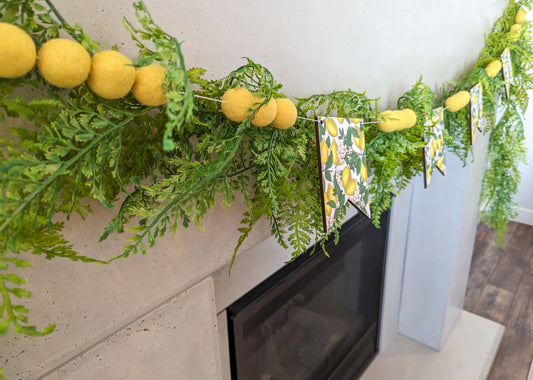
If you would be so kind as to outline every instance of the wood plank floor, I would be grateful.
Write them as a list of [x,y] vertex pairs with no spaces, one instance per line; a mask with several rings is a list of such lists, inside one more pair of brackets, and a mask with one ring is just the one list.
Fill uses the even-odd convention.
[[469,311],[505,325],[505,333],[498,353],[492,367],[488,380],[526,380],[533,358],[533,226],[510,222],[505,240],[506,249],[501,248],[497,243],[495,233],[482,223],[478,225],[464,308]]

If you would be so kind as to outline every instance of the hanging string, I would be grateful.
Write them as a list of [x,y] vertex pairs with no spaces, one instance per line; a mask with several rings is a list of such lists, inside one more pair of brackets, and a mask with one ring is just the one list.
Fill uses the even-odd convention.
[[[217,99],[203,96],[195,94],[193,94],[194,97],[212,101],[222,103],[227,103],[227,102],[220,99]],[[312,119],[310,118],[297,116],[297,120],[298,119],[315,122],[318,120],[316,119]],[[381,122],[382,121],[363,121],[359,123],[362,124],[377,124]],[[444,107],[443,110],[448,110],[449,106],[448,107]],[[181,94],[185,94],[184,92],[180,92]]]

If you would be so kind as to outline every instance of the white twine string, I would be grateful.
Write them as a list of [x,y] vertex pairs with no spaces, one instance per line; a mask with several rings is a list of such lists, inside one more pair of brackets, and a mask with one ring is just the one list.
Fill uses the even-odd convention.
[[[194,97],[203,99],[217,102],[222,103],[228,103],[225,101],[220,100],[222,99],[217,99],[203,96],[195,94],[193,94]],[[316,122],[318,120],[316,119],[312,119],[304,117],[297,116],[297,119],[300,119],[308,121]],[[362,124],[376,124],[381,122],[379,121],[363,121],[359,123]],[[443,110],[448,110],[449,106],[448,107],[444,107]],[[185,94],[184,92],[180,92],[181,94]]]

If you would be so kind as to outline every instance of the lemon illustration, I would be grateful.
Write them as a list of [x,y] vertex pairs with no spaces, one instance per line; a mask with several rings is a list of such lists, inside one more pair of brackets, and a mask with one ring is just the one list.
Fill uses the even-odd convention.
[[30,35],[20,28],[11,24],[0,22],[0,78],[14,78],[22,76],[28,73],[34,67],[36,60],[36,47]]
[[328,157],[328,147],[326,142],[323,138],[320,143],[320,152],[321,164],[324,165],[327,163]]
[[165,90],[162,86],[166,84],[166,80],[165,76],[167,71],[165,67],[155,64],[150,65],[139,68],[136,73],[135,80],[132,90],[134,97],[142,104],[148,106],[159,106],[166,103],[167,99],[164,95]]
[[444,158],[440,157],[439,158],[437,161],[437,167],[441,169],[442,171],[444,167],[443,159]]
[[333,140],[333,142],[331,144],[331,151],[333,158],[333,163],[338,166],[342,165],[344,162],[344,160],[341,161],[339,158],[338,153],[338,146],[335,140]]
[[87,78],[91,69],[91,58],[88,52],[82,45],[75,41],[59,38],[49,40],[43,44],[38,53],[38,68],[41,74],[47,82],[57,87],[64,88],[71,88],[76,87],[83,83]]
[[327,216],[330,216],[332,212],[332,207],[327,204],[329,201],[333,201],[337,206],[337,197],[333,195],[334,189],[331,185],[332,184],[328,184],[328,187],[326,193],[324,193],[325,205],[325,209]]
[[245,88],[238,87],[227,90],[222,97],[222,102],[221,107],[222,111],[226,117],[232,121],[240,123],[246,119],[248,115],[249,111],[252,107],[254,99],[253,95]]
[[325,120],[326,128],[330,136],[335,137],[336,137],[338,133],[338,129],[336,123],[330,118],[325,118]]
[[92,91],[99,96],[105,99],[118,99],[128,94],[134,84],[136,73],[131,61],[119,52],[111,50],[107,50],[95,54],[92,58],[92,64],[88,79],[88,84]]
[[343,169],[342,173],[341,178],[343,186],[345,189],[346,191],[346,187],[349,180],[350,181],[352,177],[351,174],[350,168],[347,166]]
[[430,157],[432,158],[434,157],[437,150],[437,143],[436,139],[432,139],[430,146]]
[[277,107],[277,112],[275,117],[272,122],[272,126],[278,129],[287,129],[296,123],[297,115],[297,111],[296,107],[293,102],[289,99],[285,98],[276,99]]
[[357,186],[357,182],[353,179],[350,179],[345,187],[345,191],[348,196],[350,196],[354,194],[356,190]]
[[364,137],[363,132],[359,132],[359,136],[361,137],[353,137],[353,140],[355,144],[360,150],[364,150],[365,148],[365,141]]
[[368,177],[367,168],[364,163],[361,163],[361,168],[360,172],[361,178],[362,178],[364,182],[366,182],[368,181]]
[[[272,123],[276,117],[277,109],[277,103],[275,98],[271,98],[268,102],[260,107],[252,118],[251,120],[251,124],[257,127],[263,127],[268,125]],[[255,98],[253,108],[257,108],[266,98]]]

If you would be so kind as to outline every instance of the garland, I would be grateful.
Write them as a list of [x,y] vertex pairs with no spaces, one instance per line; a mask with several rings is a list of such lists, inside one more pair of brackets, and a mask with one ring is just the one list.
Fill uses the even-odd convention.
[[[32,264],[16,255],[23,251],[44,255],[48,258],[61,257],[87,262],[104,262],[78,254],[61,233],[64,224],[54,216],[78,214],[83,217],[91,211],[85,200],[92,197],[108,208],[117,207],[116,215],[103,231],[101,241],[114,233],[130,232],[129,243],[122,252],[104,263],[143,252],[169,230],[174,232],[193,223],[202,228],[201,219],[221,195],[223,207],[228,208],[238,192],[247,203],[234,256],[256,223],[266,216],[279,245],[293,248],[293,259],[314,242],[327,237],[322,228],[322,213],[314,124],[305,119],[325,115],[381,120],[377,100],[350,90],[299,98],[296,106],[299,117],[294,125],[286,130],[253,127],[250,122],[257,111],[272,98],[284,98],[281,87],[266,68],[250,60],[220,80],[205,80],[202,68],[186,69],[179,42],[156,25],[141,1],[134,4],[138,27],[126,20],[124,24],[140,51],[140,58],[133,63],[137,68],[157,62],[166,69],[166,104],[162,106],[143,106],[131,94],[115,100],[103,100],[84,84],[67,91],[48,84],[36,69],[16,79],[0,79],[0,118],[5,126],[11,118],[28,120],[29,127],[13,127],[7,140],[0,143],[0,294],[0,335],[10,329],[28,335],[44,335],[54,330],[54,324],[40,330],[28,324],[28,309],[13,303],[13,297],[30,297],[31,293],[21,287],[27,280],[8,272],[10,267],[27,267]],[[496,229],[502,243],[508,219],[515,216],[513,200],[520,177],[517,166],[525,157],[523,125],[521,117],[528,105],[527,90],[533,88],[533,77],[529,75],[533,61],[530,22],[523,22],[521,32],[509,31],[520,8],[530,8],[532,0],[511,1],[490,34],[476,64],[457,81],[445,83],[440,99],[421,79],[398,100],[398,108],[410,108],[416,112],[418,121],[414,127],[386,134],[371,124],[365,129],[367,158],[372,175],[370,182],[373,222],[379,227],[380,214],[391,207],[394,194],[399,194],[423,168],[422,152],[424,134],[430,130],[424,123],[425,117],[452,95],[481,82],[486,123],[485,133],[490,133],[488,165],[483,181],[481,199],[483,221]],[[0,4],[1,21],[18,25],[29,33],[38,46],[65,31],[93,55],[101,46],[82,31],[82,27],[68,25],[50,1],[19,0]],[[264,101],[243,122],[233,122],[223,115],[217,102],[227,90],[238,86],[244,87]],[[446,112],[444,137],[445,145],[466,163],[471,148],[468,110],[463,109],[454,113]],[[505,47],[511,50],[515,82],[507,99],[502,76],[489,77],[485,69],[488,63],[499,58]],[[46,89],[45,97],[26,99],[15,89]],[[340,223],[336,222],[332,232],[337,240]],[[122,202],[117,205],[120,192],[127,194]],[[497,122],[496,109],[501,109],[502,116]]]

